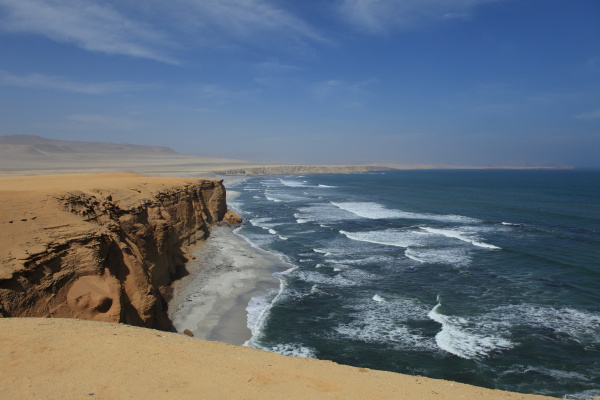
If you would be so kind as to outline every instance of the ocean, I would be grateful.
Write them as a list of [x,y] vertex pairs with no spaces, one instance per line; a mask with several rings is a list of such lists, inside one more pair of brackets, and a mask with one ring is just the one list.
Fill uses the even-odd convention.
[[253,298],[248,306],[248,325],[253,335],[246,345],[290,355],[319,358],[349,365],[450,380],[491,388],[577,399],[600,396],[600,170],[424,170],[420,171],[391,171],[342,175],[267,176],[248,179],[229,189],[240,193],[229,205],[245,218],[245,224],[236,231],[254,245],[277,255],[294,267],[276,274],[281,287]]

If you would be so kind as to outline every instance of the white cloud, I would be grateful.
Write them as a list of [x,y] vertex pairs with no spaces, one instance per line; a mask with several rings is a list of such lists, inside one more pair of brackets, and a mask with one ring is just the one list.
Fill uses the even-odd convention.
[[174,45],[167,40],[165,35],[155,28],[126,17],[115,9],[99,1],[61,0],[48,1],[42,0],[0,0],[0,22],[0,29],[10,32],[38,34],[59,42],[69,43],[90,51],[139,57],[169,63],[177,63],[174,59],[167,55],[162,49]]
[[594,119],[600,119],[600,108],[596,110],[591,112],[581,114],[576,116],[577,119],[591,120]]
[[421,25],[428,22],[437,20],[470,19],[472,12],[477,6],[502,0],[341,0],[338,10],[343,18],[362,29],[372,33],[383,33],[394,27],[409,28]]
[[96,95],[120,92],[127,92],[141,90],[151,87],[150,85],[139,84],[124,82],[89,83],[72,81],[62,77],[52,76],[37,73],[25,75],[15,75],[6,71],[0,70],[0,86],[9,86],[22,87],[36,89],[49,89],[79,93]]

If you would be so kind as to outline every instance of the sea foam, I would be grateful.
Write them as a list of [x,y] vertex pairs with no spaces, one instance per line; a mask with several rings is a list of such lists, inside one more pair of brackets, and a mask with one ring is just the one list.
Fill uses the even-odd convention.
[[469,264],[472,259],[467,250],[461,247],[453,248],[455,247],[426,248],[412,247],[408,247],[404,253],[406,257],[419,263],[442,264],[450,264],[456,266],[463,266]]
[[358,232],[348,232],[340,229],[340,233],[352,240],[391,246],[401,247],[406,248],[410,246],[420,246],[426,244],[427,239],[427,235],[419,231],[411,230],[387,229],[389,230]]
[[247,346],[261,348],[259,343],[264,333],[264,328],[268,320],[272,307],[283,295],[287,287],[287,283],[285,276],[299,268],[295,266],[283,272],[273,274],[280,282],[279,290],[273,289],[261,295],[251,298],[246,309],[248,315],[247,320],[247,326],[252,333],[252,337],[243,344]]
[[438,346],[442,349],[459,357],[467,359],[477,359],[486,357],[493,352],[512,348],[515,345],[509,340],[498,333],[498,325],[489,321],[479,324],[473,323],[464,317],[449,316],[442,314],[439,309],[443,306],[440,301],[428,314],[428,317],[442,325],[442,330],[436,334],[435,340]]
[[491,249],[501,249],[500,247],[482,242],[465,235],[466,234],[458,230],[446,229],[439,229],[427,227],[421,227],[419,228],[429,233],[441,235],[451,238],[457,239],[465,242],[470,243],[475,246]]
[[308,186],[305,181],[300,182],[302,181],[291,180],[279,179],[280,182],[284,185],[290,187],[304,187]]
[[407,322],[413,320],[425,320],[428,309],[414,300],[406,299],[388,299],[384,301],[374,301],[370,299],[352,304],[354,311],[350,314],[353,319],[350,323],[338,325],[335,330],[340,336],[364,342],[385,344],[395,348],[415,350],[436,350],[436,345],[432,338],[425,336],[418,330],[411,328]]
[[330,202],[334,205],[339,208],[350,212],[362,218],[375,219],[403,219],[426,220],[432,220],[446,222],[472,223],[479,222],[479,220],[464,216],[456,215],[440,215],[428,213],[418,213],[386,208],[386,207],[380,204],[372,202]]

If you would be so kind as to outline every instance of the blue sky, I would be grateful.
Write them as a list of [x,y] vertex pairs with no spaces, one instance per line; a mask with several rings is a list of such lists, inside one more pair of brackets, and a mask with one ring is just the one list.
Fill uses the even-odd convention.
[[55,139],[118,142],[169,146],[182,153],[274,162],[351,163],[379,162],[472,165],[541,164],[600,166],[600,0],[114,0],[94,1],[68,0],[0,0],[0,135],[34,134]]

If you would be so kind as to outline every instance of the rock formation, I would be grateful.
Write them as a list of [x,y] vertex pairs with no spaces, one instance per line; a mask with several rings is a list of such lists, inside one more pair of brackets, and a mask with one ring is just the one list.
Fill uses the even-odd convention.
[[97,175],[47,176],[20,178],[5,178],[0,180],[0,314],[5,317],[62,317],[127,323],[138,326],[169,329],[171,325],[166,312],[166,298],[169,294],[171,280],[185,273],[186,251],[189,246],[207,237],[211,225],[222,222],[239,223],[241,218],[227,210],[223,181],[174,178],[151,178],[133,174],[101,174]]

